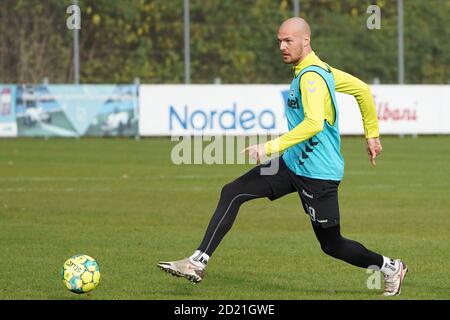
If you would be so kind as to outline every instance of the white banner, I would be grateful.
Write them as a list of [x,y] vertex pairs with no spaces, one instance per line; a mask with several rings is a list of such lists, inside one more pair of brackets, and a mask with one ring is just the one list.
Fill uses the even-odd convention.
[[[212,135],[223,134],[230,135],[279,134],[288,131],[284,113],[289,87],[288,85],[141,85],[140,90],[140,110],[139,133],[143,136],[166,135]],[[379,120],[381,134],[450,134],[450,85],[373,85],[371,87]],[[363,134],[362,120],[356,100],[351,96],[338,93],[337,97],[340,116],[340,134]]]
[[[379,121],[380,131],[381,134],[450,134],[450,85],[372,85],[371,88]],[[342,134],[362,134],[363,130],[361,117],[356,100],[351,96],[338,93],[337,97],[340,114],[340,129]]]
[[17,126],[16,122],[11,122],[13,123],[0,123],[0,137],[17,137]]
[[223,134],[232,135],[277,133],[284,132],[286,125],[284,115],[284,98],[281,93],[288,87],[281,85],[262,86],[258,85],[141,85],[140,90],[140,120],[139,133],[144,136],[159,135],[218,135]]
[[16,120],[15,107],[16,101],[16,85],[0,85],[0,137],[16,137],[18,132]]

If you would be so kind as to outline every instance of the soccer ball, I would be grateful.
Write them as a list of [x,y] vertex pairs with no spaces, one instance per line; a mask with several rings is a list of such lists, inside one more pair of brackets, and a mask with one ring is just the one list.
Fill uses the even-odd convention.
[[78,294],[81,294],[89,292],[96,288],[99,283],[100,277],[100,271],[99,266],[94,258],[83,254],[73,256],[65,262],[62,268],[61,272],[62,280],[65,286],[71,291]]

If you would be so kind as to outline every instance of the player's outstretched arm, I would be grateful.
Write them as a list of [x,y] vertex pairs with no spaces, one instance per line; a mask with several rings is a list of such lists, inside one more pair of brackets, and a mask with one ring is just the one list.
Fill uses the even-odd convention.
[[300,81],[300,90],[302,93],[301,97],[304,115],[304,119],[294,128],[283,135],[273,140],[266,142],[265,147],[265,151],[268,156],[274,153],[280,153],[292,146],[307,140],[323,130],[325,117],[324,113],[325,105],[325,99],[328,93],[328,88],[323,78],[315,72],[307,72],[302,77]]

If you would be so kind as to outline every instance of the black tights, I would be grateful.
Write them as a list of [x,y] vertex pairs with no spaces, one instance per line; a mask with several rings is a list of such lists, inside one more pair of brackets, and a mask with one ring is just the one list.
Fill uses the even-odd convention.
[[[198,249],[199,250],[211,256],[227,232],[231,229],[241,205],[245,202],[253,199],[273,196],[272,190],[270,185],[260,174],[258,170],[250,170],[250,171],[223,187],[217,207],[211,219],[203,239]],[[325,228],[313,224],[314,231],[323,251],[327,254],[333,257],[344,261],[359,267],[366,268],[372,265],[381,267],[383,263],[383,257],[379,254],[366,249],[363,245],[355,241],[347,239],[341,236],[339,225],[329,228]],[[287,194],[296,191],[293,187],[287,184],[281,193]]]
[[225,235],[231,228],[234,222],[240,207],[243,203],[249,200],[269,196],[271,193],[270,185],[261,180],[261,176],[254,169],[230,183],[225,185],[222,189],[218,205],[211,219],[203,239],[198,249],[198,250],[207,253],[210,257]]
[[313,224],[313,228],[317,238],[319,241],[322,249],[326,254],[338,259],[342,260],[355,266],[366,268],[370,266],[376,266],[381,269],[383,262],[383,257],[379,254],[366,249],[363,245],[358,242],[344,238],[341,234],[339,225],[325,229],[319,226]]

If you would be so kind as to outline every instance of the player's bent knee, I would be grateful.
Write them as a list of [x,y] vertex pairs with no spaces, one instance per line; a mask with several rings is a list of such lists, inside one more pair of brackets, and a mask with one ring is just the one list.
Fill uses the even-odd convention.
[[241,193],[242,193],[242,184],[237,180],[227,184],[222,187],[221,196],[223,198],[233,198]]
[[321,248],[324,253],[335,258],[342,259],[345,254],[345,246],[344,242],[340,239],[335,241],[327,243],[321,244]]
[[337,249],[335,245],[331,244],[322,244],[321,247],[322,251],[326,254],[331,256],[335,256],[338,250]]

